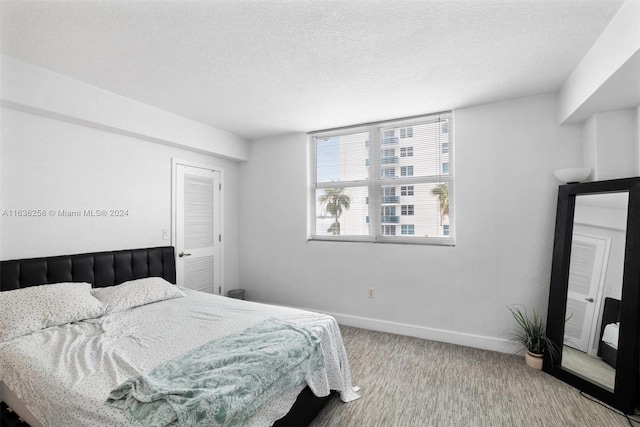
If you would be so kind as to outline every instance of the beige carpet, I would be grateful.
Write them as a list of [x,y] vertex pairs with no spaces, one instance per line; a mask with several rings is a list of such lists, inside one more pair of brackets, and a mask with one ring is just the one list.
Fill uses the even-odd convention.
[[310,427],[348,427],[507,426],[587,426],[602,427],[628,426],[626,419],[581,396],[579,391],[547,374],[527,367],[522,356],[511,355],[349,327],[341,327],[350,362],[354,384],[361,387],[361,399],[345,405],[338,399],[333,399],[316,418]]

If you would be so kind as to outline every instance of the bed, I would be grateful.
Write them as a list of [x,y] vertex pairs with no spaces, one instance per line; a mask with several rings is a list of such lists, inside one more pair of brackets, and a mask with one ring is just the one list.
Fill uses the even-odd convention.
[[[273,425],[277,427],[308,425],[332,396],[338,394],[345,403],[359,398],[352,386],[348,362],[337,324],[332,317],[307,311],[250,302],[177,288],[173,246],[5,261],[0,264],[0,292],[26,288],[22,293],[71,286],[89,282],[92,296],[111,299],[118,288],[135,289],[134,297],[150,298],[143,287],[159,281],[167,284],[162,298],[104,313],[99,316],[53,326],[12,338],[0,344],[0,392],[3,401],[31,426],[50,425],[94,425],[98,426],[133,425],[121,408],[105,404],[106,397],[124,382],[171,361],[179,360],[191,351],[253,330],[266,322],[279,322],[296,329],[308,331],[318,338],[317,351],[322,353],[322,364],[306,371],[304,381],[298,381],[284,391],[276,393],[250,416],[242,421],[242,425],[257,427]],[[102,306],[117,307],[121,300],[113,299]],[[75,303],[69,305],[86,307],[92,305]],[[158,289],[154,283],[152,295]],[[10,419],[3,413],[3,421]]]
[[604,303],[600,334],[600,339],[598,349],[598,356],[612,367],[616,368],[617,353],[619,332],[620,310],[620,300],[608,297],[606,297]]

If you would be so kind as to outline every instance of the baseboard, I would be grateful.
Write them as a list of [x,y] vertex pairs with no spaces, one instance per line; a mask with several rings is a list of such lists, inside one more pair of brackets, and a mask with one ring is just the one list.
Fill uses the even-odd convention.
[[339,324],[353,327],[414,337],[464,346],[499,352],[512,354],[517,353],[518,349],[514,346],[512,342],[506,339],[470,334],[396,322],[330,312],[307,308],[299,307],[292,307],[310,311],[320,312],[331,316],[335,318]]
[[325,313],[335,317],[339,324],[390,333],[409,336],[470,347],[506,353],[513,353],[512,344],[509,340],[485,336],[463,333],[408,324],[334,313]]

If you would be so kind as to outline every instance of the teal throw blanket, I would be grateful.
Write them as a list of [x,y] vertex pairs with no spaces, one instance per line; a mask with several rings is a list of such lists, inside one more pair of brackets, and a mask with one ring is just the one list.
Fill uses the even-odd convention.
[[310,374],[324,367],[323,355],[319,347],[320,339],[309,330],[277,319],[269,319],[261,323],[238,333],[209,342],[134,378],[129,379],[112,391],[106,403],[124,410],[127,416],[134,424],[142,426],[164,426],[177,420],[180,426],[239,426],[273,397],[283,391],[301,384]]

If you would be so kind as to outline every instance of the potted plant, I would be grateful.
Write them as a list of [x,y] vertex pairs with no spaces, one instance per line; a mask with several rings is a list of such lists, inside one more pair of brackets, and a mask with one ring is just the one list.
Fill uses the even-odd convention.
[[512,335],[512,340],[517,343],[522,344],[526,350],[525,359],[526,364],[531,367],[537,369],[542,369],[543,363],[543,353],[548,350],[553,360],[558,354],[557,345],[545,335],[545,326],[542,320],[537,314],[535,310],[532,310],[532,318],[528,316],[526,309],[517,307],[509,308],[519,327]]

